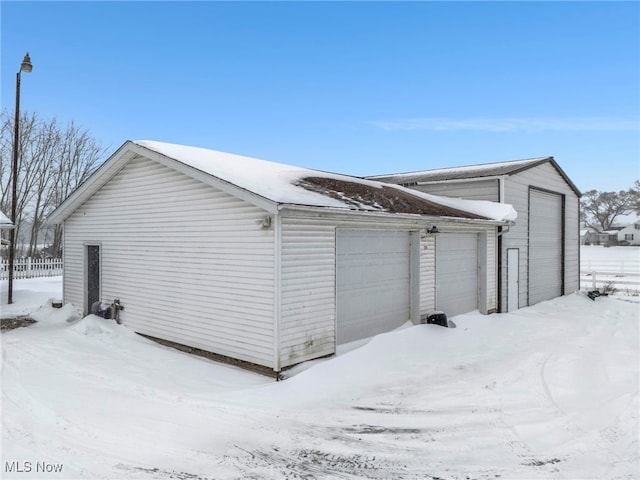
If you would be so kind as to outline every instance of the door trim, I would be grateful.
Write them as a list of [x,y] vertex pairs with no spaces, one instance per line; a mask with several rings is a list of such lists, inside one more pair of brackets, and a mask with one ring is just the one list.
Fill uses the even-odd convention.
[[102,297],[102,274],[103,268],[102,255],[103,251],[102,246],[102,242],[83,242],[83,300],[84,306],[83,310],[86,316],[91,313],[91,306],[89,302],[89,247],[98,247],[98,260],[99,264],[98,281],[98,296],[100,300]]
[[[477,309],[479,311],[486,314],[486,274],[484,279],[480,274],[481,266],[484,263],[485,272],[487,267],[486,262],[486,236],[482,240],[482,232],[474,231],[459,231],[457,232],[449,232],[438,234],[435,240],[435,247],[434,270],[435,279],[434,286],[434,298],[436,310],[443,311],[450,316],[458,315],[466,312],[457,313],[453,315],[446,311],[439,299],[439,295],[441,291],[440,282],[442,272],[438,272],[438,266],[441,261],[442,254],[439,254],[439,245],[444,245],[447,235],[454,236],[463,236],[473,238],[475,243],[475,305],[472,311]],[[484,242],[485,248],[481,247],[482,242]]]
[[[334,309],[335,313],[334,317],[335,345],[336,350],[341,345],[339,332],[340,328],[340,312],[338,306],[339,278],[338,278],[340,267],[338,262],[339,258],[339,250],[338,245],[341,234],[374,232],[375,233],[398,233],[407,234],[408,259],[408,268],[407,301],[409,320],[415,324],[419,323],[420,309],[420,238],[419,231],[411,229],[375,228],[370,226],[354,227],[346,226],[344,227],[336,227],[334,232],[334,272],[335,276],[334,295]],[[392,327],[385,331],[391,331]]]
[[565,263],[566,253],[565,249],[566,241],[566,234],[565,230],[566,224],[566,217],[565,213],[566,205],[566,195],[563,193],[535,186],[529,185],[528,191],[527,208],[527,273],[527,306],[531,306],[530,297],[531,284],[530,277],[531,230],[531,201],[533,192],[538,192],[560,196],[561,206],[560,216],[561,228],[561,249],[560,253],[561,257],[560,268],[560,296],[565,295]]
[[[519,287],[519,248],[506,248],[507,256],[507,280],[506,285],[507,293],[506,297],[507,303],[507,312],[511,312],[519,309],[519,296],[520,292]],[[514,300],[516,304],[512,304],[512,299],[511,294],[513,293],[509,287],[515,273],[515,280],[516,290]],[[511,259],[510,253],[515,253],[515,265]]]

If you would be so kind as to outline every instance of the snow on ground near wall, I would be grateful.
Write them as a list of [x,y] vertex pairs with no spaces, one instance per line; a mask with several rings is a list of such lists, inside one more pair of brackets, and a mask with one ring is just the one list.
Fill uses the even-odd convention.
[[[595,246],[581,246],[580,251],[580,278],[581,288],[590,290],[598,287],[601,291],[615,289],[615,295],[628,301],[640,303],[640,246],[617,246],[613,247]],[[593,271],[597,281],[594,287]]]
[[[314,364],[282,382],[199,358],[154,343],[117,324],[94,316],[75,321],[73,307],[64,314],[47,306],[38,308],[38,324],[2,334],[2,478],[178,479],[389,478],[422,479],[633,479],[640,475],[638,420],[639,306],[613,298],[588,299],[582,294],[574,294],[513,313],[485,316],[475,313],[455,317],[455,330],[424,324],[377,336],[359,348]],[[55,294],[52,283],[35,280],[16,281],[18,305],[32,305]]]
[[596,246],[586,246],[584,245],[580,247],[581,265],[586,267],[590,261],[595,262],[606,262],[608,263],[623,262],[631,264],[635,263],[636,265],[640,263],[640,247],[636,246],[616,246],[612,247]]
[[31,315],[52,300],[58,300],[62,299],[62,277],[46,277],[24,280],[25,279],[14,280],[13,304],[7,305],[7,291],[8,281],[0,281],[0,318],[13,318],[22,316]]

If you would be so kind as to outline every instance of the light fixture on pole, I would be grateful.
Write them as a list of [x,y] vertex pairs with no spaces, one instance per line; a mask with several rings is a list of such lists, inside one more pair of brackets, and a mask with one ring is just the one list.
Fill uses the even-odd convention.
[[12,164],[12,195],[11,218],[14,227],[10,232],[9,258],[8,273],[8,295],[7,300],[8,304],[13,304],[13,284],[15,253],[17,220],[16,216],[17,212],[17,190],[18,168],[19,138],[20,97],[20,90],[21,72],[31,73],[32,69],[31,60],[28,51],[22,62],[20,69],[17,73],[16,80],[16,97],[14,127],[14,138]]

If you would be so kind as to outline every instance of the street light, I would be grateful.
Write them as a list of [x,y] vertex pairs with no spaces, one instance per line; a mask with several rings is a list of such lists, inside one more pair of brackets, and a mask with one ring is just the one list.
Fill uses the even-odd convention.
[[20,90],[21,72],[31,73],[32,69],[31,59],[27,51],[22,62],[20,69],[17,73],[16,80],[16,97],[14,127],[14,139],[12,165],[12,199],[11,220],[15,227],[10,232],[8,286],[8,304],[13,304],[13,282],[15,253],[16,233],[17,224],[16,220],[17,202],[18,155],[19,145],[19,118]]

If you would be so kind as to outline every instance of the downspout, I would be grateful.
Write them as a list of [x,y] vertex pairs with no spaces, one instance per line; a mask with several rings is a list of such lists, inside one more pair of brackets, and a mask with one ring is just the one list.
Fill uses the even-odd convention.
[[577,240],[578,244],[577,247],[578,255],[577,282],[578,292],[580,289],[580,271],[581,259],[580,236],[580,197],[582,196],[577,196],[577,213],[578,217],[577,226]]
[[279,211],[275,213],[273,225],[274,225],[274,321],[273,344],[273,350],[274,360],[273,358],[274,371],[276,374],[276,380],[280,381],[281,361],[280,349],[281,343],[281,290],[281,259],[282,233],[281,216]]
[[[502,288],[503,268],[502,270],[503,262],[503,242],[502,235],[510,230],[508,226],[506,227],[498,227],[497,238],[497,274],[496,278],[497,284],[497,310],[500,314],[503,312],[502,307],[503,301]],[[498,177],[498,184],[499,188],[498,197],[498,202],[504,203],[505,199],[505,175]]]
[[61,225],[62,231],[62,235],[61,242],[63,251],[62,256],[63,268],[62,291],[62,297],[63,305],[67,302],[66,289],[66,276],[64,266],[66,263],[66,256],[67,252],[66,243],[66,218]]

